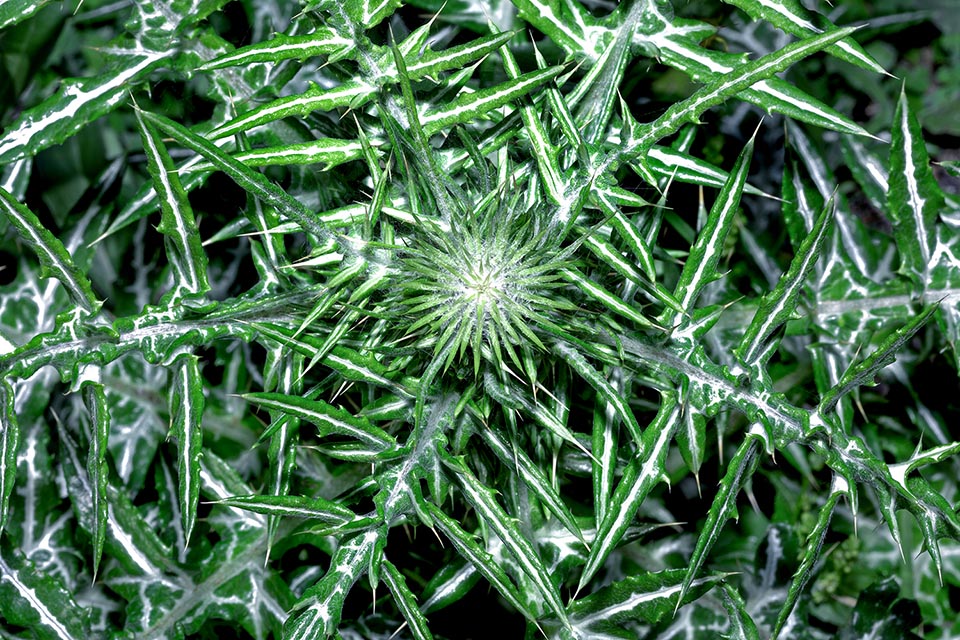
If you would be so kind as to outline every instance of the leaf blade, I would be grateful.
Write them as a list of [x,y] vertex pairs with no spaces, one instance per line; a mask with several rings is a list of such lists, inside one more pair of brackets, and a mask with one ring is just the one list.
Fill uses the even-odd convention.
[[142,117],[160,130],[181,144],[205,158],[236,181],[241,188],[290,217],[306,231],[312,233],[322,240],[331,239],[331,234],[315,218],[314,214],[304,205],[261,174],[253,171],[211,143],[185,127],[163,116],[149,112],[142,112]]
[[889,189],[887,195],[887,210],[894,227],[894,233],[901,259],[900,272],[909,278],[921,291],[927,286],[932,258],[937,240],[935,225],[938,216],[944,205],[942,193],[933,176],[919,122],[910,109],[904,89],[902,89],[897,104],[890,151],[890,166]]
[[186,193],[168,152],[156,130],[144,121],[141,110],[137,109],[136,113],[142,141],[147,157],[147,165],[161,206],[161,223],[157,229],[166,237],[168,260],[174,268],[177,298],[181,295],[203,295],[211,289],[207,279],[207,257],[202,245],[198,227]]
[[24,112],[16,122],[8,127],[4,136],[0,140],[0,164],[35,154],[41,150],[64,141],[95,119],[116,108],[127,94],[130,86],[139,81],[173,52],[149,53],[131,54],[111,73],[102,73],[92,78],[65,82],[56,94],[39,105]]
[[8,221],[14,226],[24,243],[33,249],[40,261],[45,274],[55,277],[61,282],[71,299],[89,314],[95,312],[100,306],[89,279],[78,267],[60,239],[56,238],[40,221],[38,217],[25,206],[20,203],[7,191],[0,186],[0,210]]
[[200,478],[201,471],[200,460],[203,450],[203,441],[202,418],[205,404],[203,379],[199,366],[199,357],[194,355],[181,355],[173,364],[170,400],[171,432],[177,441],[179,485],[179,505],[185,545],[189,542],[196,520],[201,485]]

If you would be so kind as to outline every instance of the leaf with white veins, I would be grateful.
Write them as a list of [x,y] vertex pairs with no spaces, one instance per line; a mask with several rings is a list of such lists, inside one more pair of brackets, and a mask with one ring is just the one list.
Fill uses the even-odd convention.
[[644,431],[642,445],[629,463],[615,491],[603,521],[598,523],[597,533],[580,580],[579,589],[587,585],[601,567],[633,522],[639,508],[654,486],[664,479],[664,465],[671,441],[680,420],[680,405],[673,393],[664,393],[658,415]]
[[39,257],[42,269],[41,277],[56,277],[63,285],[75,303],[90,313],[95,312],[100,306],[89,280],[78,267],[62,242],[43,226],[35,214],[25,206],[15,200],[9,192],[0,187],[0,213],[15,228],[25,244],[33,250]]
[[184,544],[188,543],[196,520],[200,491],[200,459],[203,447],[203,433],[202,420],[205,403],[202,377],[199,366],[199,358],[194,355],[182,355],[171,365],[173,369],[170,399],[171,433],[177,440],[179,483],[179,503],[184,534]]
[[89,79],[72,79],[63,83],[56,94],[37,106],[24,112],[17,121],[8,127],[0,141],[0,164],[35,154],[41,150],[64,141],[92,121],[111,111],[120,105],[132,85],[140,81],[169,56],[171,52],[157,53],[147,52],[128,55],[112,69]]
[[938,216],[944,205],[942,192],[933,177],[921,129],[916,117],[910,110],[905,91],[901,90],[897,105],[890,149],[890,168],[889,189],[887,195],[887,212],[893,224],[895,237],[900,256],[900,273],[908,277],[921,293],[928,285],[928,276],[937,240],[935,226]]
[[207,279],[207,256],[203,249],[196,221],[190,204],[166,147],[154,128],[143,120],[141,112],[137,110],[137,120],[155,190],[159,199],[161,211],[161,222],[157,229],[163,234],[167,243],[167,254],[175,274],[176,291],[180,295],[202,295],[210,289]]

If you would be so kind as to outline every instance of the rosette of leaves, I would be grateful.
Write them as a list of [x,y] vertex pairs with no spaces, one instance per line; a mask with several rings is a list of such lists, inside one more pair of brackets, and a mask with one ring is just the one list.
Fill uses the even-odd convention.
[[[12,78],[4,90],[0,198],[10,279],[0,290],[0,607],[9,637],[207,637],[226,624],[256,638],[460,637],[442,616],[467,601],[517,615],[519,635],[574,638],[856,635],[871,627],[947,638],[957,567],[940,540],[957,537],[955,452],[948,411],[912,380],[928,365],[956,375],[958,199],[934,181],[927,144],[905,96],[897,102],[886,149],[830,101],[801,91],[788,73],[812,55],[835,57],[853,75],[883,72],[859,39],[875,39],[792,2],[729,2],[757,22],[749,51],[717,47],[715,15],[682,16],[666,1],[638,0],[609,9],[567,1],[417,2],[142,2],[130,7],[87,0],[74,14],[50,2],[7,2],[0,7],[0,35]],[[738,112],[727,105],[751,105],[785,121],[786,151],[777,179],[750,169],[753,155],[778,153],[729,134]],[[690,89],[650,115],[637,75],[661,73],[655,61],[690,79]],[[852,192],[890,221],[889,236],[852,216]],[[737,147],[726,171],[703,158],[720,139]],[[771,218],[750,176],[781,185]],[[853,575],[833,541],[864,552],[864,570]],[[36,52],[45,50],[49,69],[28,84]],[[878,380],[899,404],[866,389]]]

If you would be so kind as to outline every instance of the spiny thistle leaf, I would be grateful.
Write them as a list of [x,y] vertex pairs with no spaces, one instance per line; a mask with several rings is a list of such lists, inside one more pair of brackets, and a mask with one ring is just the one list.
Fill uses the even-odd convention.
[[697,124],[699,117],[707,110],[723,102],[732,96],[762,80],[766,79],[808,56],[817,52],[852,33],[855,29],[843,28],[820,35],[810,37],[786,46],[782,49],[740,67],[730,74],[705,86],[683,101],[673,105],[655,121],[645,125],[631,124],[626,146],[619,155],[620,159],[644,153],[657,141],[675,132],[685,123]]
[[[354,438],[368,446],[372,446],[380,450],[389,450],[396,446],[394,438],[365,419],[358,418],[321,400],[315,400],[279,393],[264,392],[245,394],[243,398],[265,408],[278,411],[316,425],[320,430],[320,436],[335,434]],[[277,425],[264,432],[260,439],[271,437],[276,431]]]
[[110,415],[104,388],[100,380],[99,370],[91,380],[83,383],[84,402],[89,413],[87,438],[88,446],[87,473],[91,481],[93,522],[93,571],[94,577],[98,572],[106,538],[108,514],[108,470],[107,459],[108,437],[110,429]]
[[479,546],[473,536],[462,529],[456,521],[451,518],[440,509],[432,504],[427,504],[428,512],[438,528],[448,539],[461,555],[471,562],[472,566],[490,582],[507,601],[530,620],[534,620],[538,617],[535,612],[531,610],[503,569],[488,552]]
[[[729,3],[739,7],[756,19],[765,19],[785,31],[801,37],[825,31],[836,27],[829,20],[818,14],[807,10],[798,0],[724,0]],[[886,73],[882,66],[877,62],[857,43],[851,39],[844,39],[826,50],[833,55],[848,62],[877,73]]]
[[27,156],[31,156],[46,148],[64,141],[94,120],[118,107],[121,103],[132,85],[140,81],[169,57],[170,52],[131,52],[120,59],[113,69],[96,77],[83,80],[73,79],[64,82],[58,93],[39,105],[23,113],[15,124],[7,128],[5,134],[0,140],[0,163],[6,163]]
[[890,158],[891,177],[887,203],[887,211],[893,224],[901,261],[900,272],[911,279],[921,292],[926,285],[937,240],[935,226],[939,213],[943,208],[943,198],[932,174],[920,126],[909,107],[905,92],[901,90],[894,118],[896,123],[892,131]]
[[559,619],[565,627],[569,627],[566,610],[560,599],[557,590],[536,550],[519,529],[514,525],[490,492],[460,461],[449,459],[443,461],[458,480],[466,500],[484,516],[484,520],[494,528],[494,532],[512,553],[526,575],[534,584],[539,596]]
[[329,232],[316,221],[312,213],[300,202],[289,195],[262,175],[251,170],[238,161],[225,154],[214,145],[182,126],[162,116],[142,111],[142,118],[181,144],[202,156],[236,181],[239,186],[290,217],[305,230],[314,234],[322,240],[330,236]]
[[701,596],[720,580],[721,576],[700,578],[691,583],[688,589],[683,589],[684,572],[680,570],[669,570],[658,573],[648,573],[628,577],[579,600],[571,608],[571,620],[574,630],[584,637],[621,637],[608,635],[622,629],[631,621],[640,620],[653,623],[669,618],[680,606]]
[[414,638],[418,640],[431,640],[433,636],[429,629],[427,620],[421,612],[417,605],[415,596],[407,585],[405,579],[395,565],[384,559],[383,564],[383,576],[387,586],[397,602]]
[[680,419],[680,406],[674,394],[664,394],[660,410],[652,423],[644,430],[642,444],[626,469],[612,497],[612,505],[602,522],[598,523],[597,533],[581,577],[579,586],[580,590],[590,581],[623,536],[635,517],[640,505],[657,483],[664,479],[663,469],[670,442]]
[[19,202],[8,192],[0,186],[0,210],[7,221],[14,226],[24,243],[36,253],[40,260],[43,269],[41,277],[55,277],[61,282],[75,302],[87,312],[91,313],[99,309],[100,304],[94,293],[89,279],[82,273],[61,241],[57,238],[42,225],[36,215]]
[[806,279],[820,255],[823,242],[834,213],[834,204],[832,200],[827,202],[819,215],[813,228],[801,245],[788,270],[780,280],[774,290],[765,298],[744,335],[737,352],[738,357],[747,369],[755,368],[770,350],[769,340],[776,329],[785,323],[793,314]]
[[265,515],[317,519],[333,524],[345,524],[356,517],[353,513],[335,503],[319,498],[308,498],[300,496],[263,496],[254,494],[247,496],[236,496],[217,500],[216,504],[240,508]]
[[[709,282],[707,278],[716,271],[726,237],[733,225],[732,217],[736,213],[744,189],[754,147],[755,133],[738,157],[737,161],[709,213],[706,224],[699,234],[674,290],[674,295],[684,312],[688,314],[692,313],[698,297]],[[683,321],[679,314],[674,319],[673,324],[678,325]]]
[[820,510],[813,529],[808,536],[802,560],[792,579],[786,599],[777,617],[775,626],[771,638],[777,638],[786,625],[796,606],[797,601],[811,577],[816,562],[820,557],[825,537],[829,530],[829,526],[840,497],[848,492],[850,488],[846,480],[839,475],[835,475],[832,482],[830,492],[826,502]]
[[738,515],[736,503],[739,493],[756,469],[758,442],[754,437],[747,437],[728,464],[726,473],[722,480],[698,539],[687,571],[680,588],[676,609],[694,582],[707,555],[718,539],[722,527],[727,520]]
[[210,289],[207,280],[207,258],[202,246],[198,228],[190,205],[168,152],[154,128],[145,123],[139,111],[137,117],[148,161],[148,165],[161,206],[161,224],[157,227],[170,243],[167,253],[175,272],[176,291],[177,295],[203,295]]
[[876,373],[893,362],[897,353],[901,351],[904,346],[927,322],[938,309],[937,305],[930,305],[915,317],[906,325],[895,331],[878,346],[876,350],[863,360],[857,363],[844,373],[837,386],[824,395],[818,410],[824,413],[831,411],[845,394],[858,387],[873,380]]
[[213,70],[253,63],[272,63],[291,58],[303,61],[310,57],[328,55],[334,59],[345,56],[352,48],[354,43],[329,27],[320,27],[309,35],[293,36],[278,35],[268,41],[240,48],[212,60],[198,67],[199,71]]
[[177,439],[180,507],[184,536],[184,544],[188,543],[195,523],[200,491],[200,460],[203,448],[203,435],[202,420],[205,403],[203,389],[203,383],[199,367],[199,357],[192,355],[185,355],[178,358],[173,366],[170,402],[171,434]]
[[0,532],[1,534],[7,521],[10,497],[13,491],[16,479],[17,469],[17,457],[20,435],[20,430],[16,410],[14,388],[5,380],[0,389],[0,402],[2,402],[2,413],[0,413]]

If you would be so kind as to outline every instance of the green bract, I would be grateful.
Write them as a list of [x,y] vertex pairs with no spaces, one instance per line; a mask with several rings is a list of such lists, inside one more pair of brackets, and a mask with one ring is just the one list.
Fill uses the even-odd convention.
[[[960,527],[955,393],[960,331],[960,216],[953,123],[938,122],[944,90],[958,92],[955,16],[935,4],[890,0],[882,17],[858,0],[837,8],[796,0],[665,1],[533,0],[166,0],[55,2],[0,2],[0,426],[0,616],[3,638],[339,638],[770,638],[955,637]],[[919,60],[936,60],[934,91],[890,78],[916,74]]]

